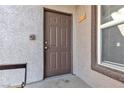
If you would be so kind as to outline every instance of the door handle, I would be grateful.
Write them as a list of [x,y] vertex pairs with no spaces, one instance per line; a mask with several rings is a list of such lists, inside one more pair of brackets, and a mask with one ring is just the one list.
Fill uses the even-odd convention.
[[47,40],[46,42],[45,40],[45,44],[48,44]]

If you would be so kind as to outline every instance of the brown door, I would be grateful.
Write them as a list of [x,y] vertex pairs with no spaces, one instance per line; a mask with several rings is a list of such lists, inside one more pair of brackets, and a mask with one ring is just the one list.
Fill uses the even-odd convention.
[[45,77],[47,77],[57,75],[68,73],[72,72],[71,71],[71,15],[58,12],[56,12],[52,10],[45,10],[44,15],[44,52],[45,56],[44,54],[45,62]]

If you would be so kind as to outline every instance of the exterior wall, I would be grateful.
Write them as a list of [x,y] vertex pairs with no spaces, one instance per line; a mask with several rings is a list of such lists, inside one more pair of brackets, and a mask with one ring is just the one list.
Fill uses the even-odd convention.
[[[25,62],[29,63],[28,64],[27,75],[27,81],[28,83],[41,80],[43,79],[43,7],[51,8],[52,9],[59,10],[64,12],[73,13],[73,15],[75,10],[74,6],[0,6],[0,36],[0,65],[5,64],[26,63]],[[19,69],[17,70],[12,70],[0,71],[0,87],[5,87],[9,86],[18,85],[24,80],[24,69]],[[36,40],[32,41],[28,39],[31,34],[35,34],[36,36]],[[75,29],[75,25],[74,23],[73,30]]]
[[76,50],[77,54],[76,59],[77,59],[75,63],[75,67],[74,74],[76,74],[78,76],[90,85],[90,86],[95,87],[124,87],[124,84],[120,82],[106,76],[95,71],[91,70],[91,6],[78,6],[77,9],[77,13],[76,11],[77,17],[78,17],[83,7],[86,12],[87,17],[88,18],[84,21],[80,23],[77,23],[76,40],[76,48],[77,46]]

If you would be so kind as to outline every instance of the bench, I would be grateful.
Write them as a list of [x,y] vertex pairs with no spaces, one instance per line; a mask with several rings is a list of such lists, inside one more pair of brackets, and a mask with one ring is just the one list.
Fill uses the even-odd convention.
[[22,88],[26,85],[27,75],[27,63],[22,63],[24,64],[10,64],[4,65],[0,65],[0,70],[6,70],[13,69],[17,69],[24,68],[25,70],[24,82],[22,82],[21,87]]

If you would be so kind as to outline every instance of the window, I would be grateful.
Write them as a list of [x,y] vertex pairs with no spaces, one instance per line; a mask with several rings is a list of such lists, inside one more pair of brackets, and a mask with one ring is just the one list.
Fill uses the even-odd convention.
[[102,73],[106,75],[121,81],[124,82],[124,6],[122,5],[103,5],[99,6],[92,6],[92,37],[91,42],[92,47],[91,51],[92,61],[92,69]]

